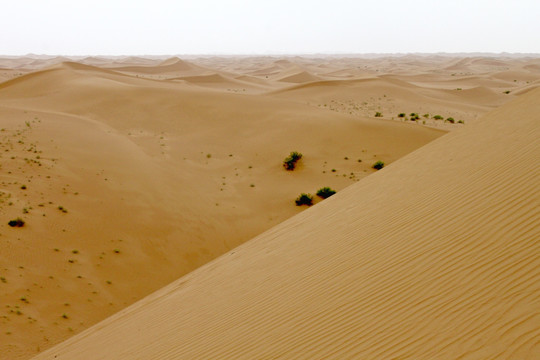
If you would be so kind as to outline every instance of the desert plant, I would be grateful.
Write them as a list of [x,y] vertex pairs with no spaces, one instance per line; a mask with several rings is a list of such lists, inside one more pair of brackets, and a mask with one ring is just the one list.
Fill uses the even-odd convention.
[[464,124],[465,122],[462,120],[458,120],[459,125],[460,124]]
[[407,115],[404,113],[399,113],[398,116],[399,118],[403,118]]
[[434,117],[433,115],[433,119],[438,120],[442,120],[443,118],[443,117],[439,115],[435,115]]
[[382,169],[385,165],[385,163],[383,161],[379,160],[373,164],[372,167],[374,169],[378,170]]
[[376,112],[375,115],[375,117],[381,117],[384,115],[380,112]]
[[429,118],[429,113],[427,113],[425,114],[421,115],[425,118]]
[[337,192],[329,187],[323,187],[317,191],[316,195],[324,199],[325,199],[335,194]]
[[286,170],[294,170],[296,166],[296,163],[301,159],[303,155],[296,151],[292,151],[289,156],[285,158],[283,162],[283,166],[284,166]]
[[410,115],[410,119],[411,121],[415,121],[415,120],[419,119],[419,115],[416,113],[411,113]]
[[8,223],[9,226],[14,227],[23,227],[25,223],[21,218],[16,218],[18,219],[10,220]]
[[445,121],[445,122],[449,122],[453,124],[454,122],[455,124],[455,119],[451,117],[448,117]]
[[304,193],[301,193],[295,201],[295,202],[297,206],[306,205],[311,206],[312,204],[313,199],[312,195]]

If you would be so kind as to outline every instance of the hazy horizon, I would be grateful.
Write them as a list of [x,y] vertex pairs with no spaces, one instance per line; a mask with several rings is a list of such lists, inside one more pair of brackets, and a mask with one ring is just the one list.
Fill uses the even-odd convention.
[[218,1],[214,0],[201,0],[197,2],[162,0],[148,1],[98,0],[87,6],[64,0],[52,0],[48,2],[23,0],[3,4],[3,24],[5,31],[0,32],[0,54],[9,55],[42,54],[64,54],[74,56],[98,54],[113,56],[134,54],[151,55],[173,54],[194,55],[386,54],[427,53],[515,53],[540,54],[540,23],[536,18],[540,11],[540,1],[520,0],[511,2],[482,0],[474,1],[435,2],[424,0],[415,0],[405,3],[394,0],[365,1],[337,0],[331,2],[298,0],[293,2],[281,0],[252,2],[243,0]]

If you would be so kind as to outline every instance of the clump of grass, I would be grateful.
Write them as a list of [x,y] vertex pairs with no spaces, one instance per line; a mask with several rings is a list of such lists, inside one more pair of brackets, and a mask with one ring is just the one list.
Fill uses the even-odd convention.
[[21,218],[17,218],[13,220],[10,220],[8,223],[8,225],[11,227],[23,227],[25,224],[24,220],[21,219]]
[[63,313],[61,317],[65,319],[68,319],[70,317],[65,313]]
[[460,124],[464,124],[465,122],[462,120],[458,120],[459,125]]
[[306,205],[311,206],[312,204],[313,199],[312,195],[304,193],[301,193],[295,201],[295,202],[297,206]]
[[411,113],[410,115],[410,119],[411,121],[415,121],[415,120],[419,119],[419,117],[418,113]]
[[23,190],[26,190],[27,188],[27,186],[26,185],[22,185],[20,188]]
[[337,192],[329,187],[323,187],[317,191],[316,195],[324,199],[325,199],[335,194]]
[[58,210],[59,210],[64,213],[67,213],[68,212],[67,209],[62,206],[58,206]]
[[376,112],[375,115],[375,117],[381,117],[384,115],[380,112]]
[[296,151],[292,151],[289,156],[285,158],[283,162],[283,167],[284,165],[285,169],[291,171],[295,169],[297,163],[303,156],[302,154]]
[[121,253],[120,252],[120,250],[118,249],[114,249],[113,252],[117,254]]
[[407,115],[404,113],[399,113],[398,116],[399,118],[403,118]]
[[425,118],[429,118],[429,113],[427,113],[425,114],[421,115]]
[[445,121],[445,122],[449,122],[453,124],[454,122],[455,124],[455,119],[452,117],[448,117]]
[[435,115],[434,114],[433,119],[438,120],[440,120],[445,119],[440,115]]
[[372,165],[372,168],[378,170],[382,169],[385,165],[386,164],[382,161],[380,160],[376,162]]

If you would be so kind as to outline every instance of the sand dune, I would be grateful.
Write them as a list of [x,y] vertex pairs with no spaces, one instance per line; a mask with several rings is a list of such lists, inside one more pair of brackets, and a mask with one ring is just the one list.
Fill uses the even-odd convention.
[[227,359],[282,359],[347,358],[378,359],[400,358],[415,359],[536,359],[540,353],[540,258],[540,214],[538,210],[539,158],[540,90],[535,90],[492,112],[476,123],[440,138],[309,210],[290,219],[75,337],[40,355],[35,359]]
[[310,73],[305,71],[301,71],[301,72],[281,78],[279,81],[283,82],[296,83],[300,83],[311,82],[320,80],[320,78]]
[[[392,170],[394,165],[378,173],[371,167],[378,159],[390,164],[448,132],[474,125],[479,117],[516,98],[532,95],[539,82],[535,58],[499,59],[507,68],[478,63],[462,73],[443,69],[464,58],[443,56],[363,57],[287,57],[249,56],[195,57],[98,57],[103,60],[30,55],[20,58],[0,57],[0,121],[0,218],[2,222],[0,264],[0,358],[24,360],[84,330],[307,208],[295,206],[294,199],[302,192],[313,193],[325,185],[347,194],[346,187]],[[399,179],[404,197],[425,182],[412,173],[426,165],[417,165]],[[282,159],[294,149],[305,154],[294,173],[283,170]],[[278,79],[305,73],[320,79],[306,83],[287,83]],[[410,204],[401,208],[403,218],[414,222],[422,218]],[[448,182],[426,175],[425,184],[437,181],[441,190],[455,185],[449,172]],[[357,223],[340,204],[335,215],[347,219],[345,229]],[[26,223],[23,228],[10,228],[7,222],[20,216]],[[250,281],[254,282],[287,274],[267,275],[255,272]],[[363,194],[357,204],[371,210],[370,194]],[[450,202],[451,194],[435,192],[432,199]],[[475,148],[460,142],[456,146],[476,157]],[[449,117],[465,121],[466,125],[444,121]],[[517,130],[523,127],[511,117],[507,119]],[[420,118],[411,122],[409,113],[420,113]],[[332,247],[317,236],[313,242]],[[453,154],[454,145],[448,145],[447,154]],[[485,120],[473,131],[487,127]],[[326,206],[316,195],[314,203]]]

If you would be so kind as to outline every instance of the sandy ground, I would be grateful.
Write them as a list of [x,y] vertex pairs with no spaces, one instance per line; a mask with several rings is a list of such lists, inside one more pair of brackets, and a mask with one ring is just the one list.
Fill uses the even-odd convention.
[[[193,287],[187,297],[154,295],[133,306],[152,318],[155,311],[170,311],[171,307],[156,310],[151,304],[157,297],[184,309],[160,327],[161,322],[147,322],[165,342],[136,337],[142,325],[130,314],[124,322],[106,320],[117,332],[118,357],[131,358],[122,349],[124,339],[145,346],[152,341],[160,348],[175,347],[168,357],[197,358],[236,357],[231,347],[247,358],[289,354],[290,344],[277,348],[274,341],[287,334],[285,327],[318,321],[318,314],[329,310],[311,308],[310,301],[330,302],[320,293],[292,303],[284,315],[307,303],[297,322],[265,323],[260,319],[227,336],[209,328],[225,329],[242,321],[242,313],[223,320],[205,305],[215,301],[216,310],[226,303],[261,310],[255,297],[240,301],[234,295],[266,284],[267,312],[281,314],[267,291],[280,282],[296,284],[297,276],[318,289],[327,275],[292,269],[289,278],[282,273],[304,256],[319,260],[319,268],[340,270],[325,254],[347,250],[337,232],[360,232],[369,230],[353,208],[376,213],[372,207],[399,190],[404,199],[394,196],[392,209],[402,204],[403,219],[423,219],[426,231],[408,251],[405,239],[395,246],[406,254],[430,250],[422,240],[434,236],[430,212],[437,213],[413,191],[431,191],[446,220],[456,219],[445,206],[462,199],[450,190],[458,183],[468,190],[466,168],[440,170],[449,177],[421,175],[423,156],[432,145],[417,151],[414,166],[394,164],[403,171],[384,169],[375,176],[371,166],[377,159],[389,164],[452,130],[452,137],[499,136],[501,141],[535,114],[527,111],[500,129],[481,116],[511,100],[537,96],[532,90],[540,84],[540,60],[528,58],[502,59],[407,56],[398,58],[323,58],[221,57],[185,59],[173,58],[41,58],[0,58],[0,214],[3,224],[0,228],[0,358],[26,359],[70,337],[223,254],[219,260],[193,274]],[[207,353],[203,346],[194,346],[190,355],[177,344],[195,341],[192,336],[169,338],[161,333],[188,319],[202,322],[191,329],[215,343],[214,335],[229,343]],[[441,139],[426,164],[438,165],[437,159],[457,151],[472,158],[491,156],[489,148],[462,140],[448,141]],[[310,209],[295,206],[294,199],[302,192],[312,193],[324,186],[335,188],[339,194]],[[269,248],[265,240],[252,241],[242,248],[254,251],[230,262],[231,249],[299,213],[296,217],[262,236],[263,240],[275,232],[288,234]],[[358,244],[375,263],[389,248],[371,240]],[[226,270],[210,284],[200,279],[215,266],[233,267],[237,278],[229,279]],[[253,329],[276,328],[267,343],[246,347],[246,336],[262,341]],[[282,161],[294,149],[304,154],[295,171],[284,171]],[[338,222],[322,226],[328,233],[311,239],[324,248],[311,248],[310,233],[329,217]],[[133,351],[139,358],[163,358],[167,355],[150,349]],[[103,355],[88,342],[82,358],[97,359]],[[341,281],[339,302],[358,294]],[[305,325],[302,334],[315,341],[319,328]],[[12,229],[6,222],[20,216],[26,226]],[[343,269],[361,265],[351,259],[364,254],[352,252]],[[399,231],[377,237],[388,244]],[[90,329],[97,342],[106,340],[96,328]],[[489,171],[509,156],[496,153],[500,161],[487,166]],[[68,345],[62,345],[67,358],[75,358]],[[374,269],[355,274],[361,280]],[[260,263],[266,265],[255,271],[250,264]],[[419,120],[411,121],[411,113],[419,113]],[[234,294],[215,300],[230,289]],[[397,266],[387,268],[390,278]],[[491,143],[500,152],[503,145]],[[345,357],[351,347],[343,346]],[[462,214],[460,220],[475,216]],[[282,269],[269,268],[281,263]],[[237,334],[239,343],[230,340]]]
[[75,337],[44,353],[35,359],[390,359],[537,359],[540,352],[540,237],[538,197],[539,169],[536,161],[539,157],[540,88],[483,117],[476,123],[440,138],[312,208],[288,220]]

